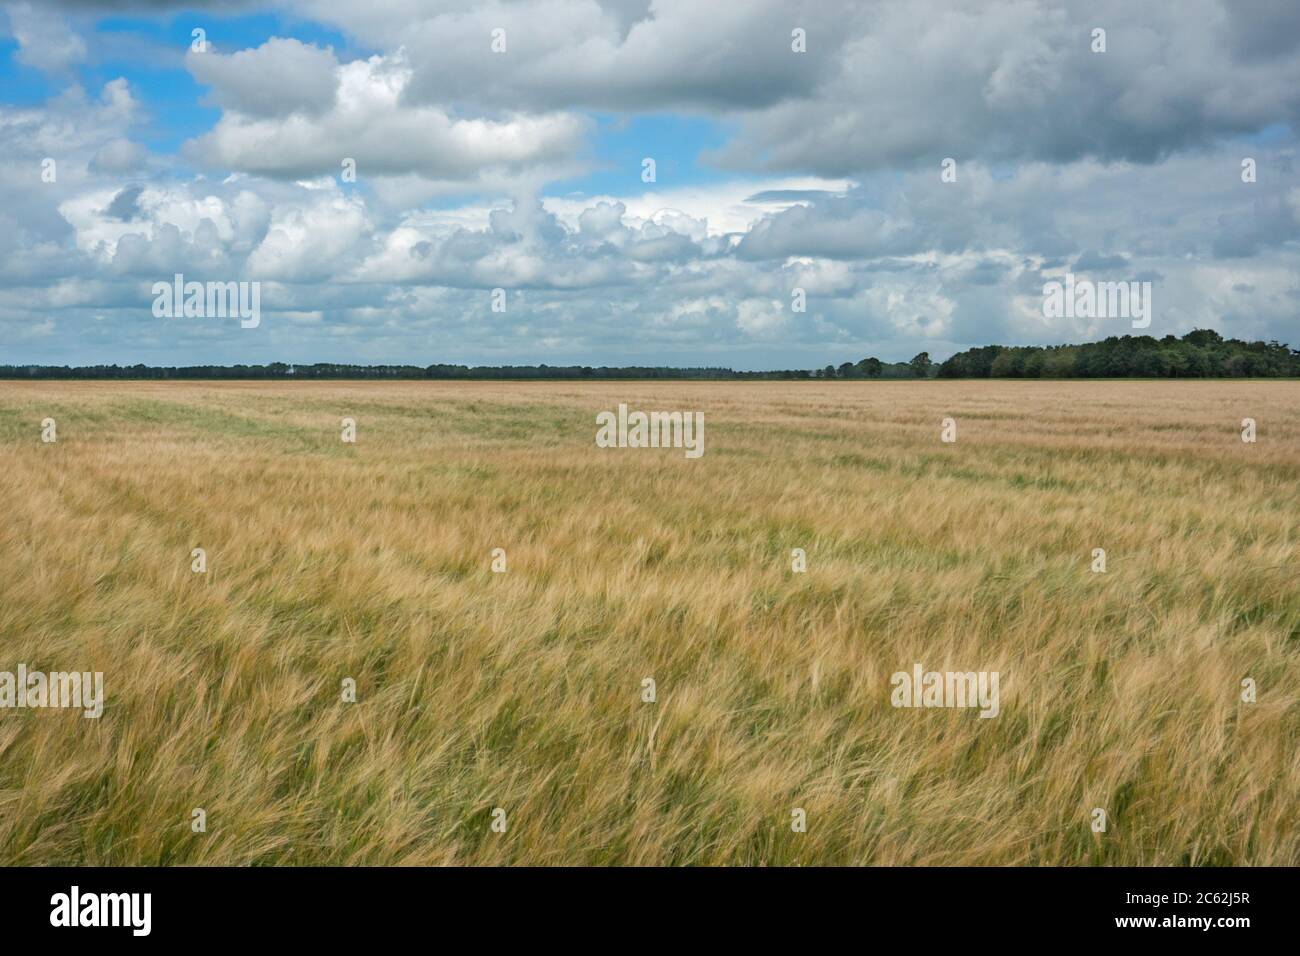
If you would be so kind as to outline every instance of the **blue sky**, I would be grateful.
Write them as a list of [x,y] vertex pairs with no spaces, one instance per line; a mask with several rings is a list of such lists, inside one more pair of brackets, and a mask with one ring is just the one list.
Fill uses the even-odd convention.
[[[1298,342],[1300,207],[1294,144],[1300,105],[1300,14],[1289,4],[1200,1],[1138,9],[1120,1],[885,4],[866,0],[700,4],[677,0],[410,3],[315,0],[219,5],[57,0],[0,5],[0,363],[153,363],[315,361],[732,365],[738,368],[819,367],[872,355],[901,361],[924,349],[937,358],[971,345],[1083,341],[1133,331],[1124,316],[1045,317],[1042,286],[1077,267],[1095,281],[1154,281],[1153,335],[1209,326],[1238,337]],[[155,317],[153,284],[178,272],[198,282],[258,282],[263,317],[254,329],[217,317]],[[1092,30],[1105,24],[1107,49],[1093,50]],[[193,29],[204,29],[209,48],[191,50]],[[955,159],[956,181],[940,178],[943,159]],[[1254,183],[1240,176],[1244,157],[1259,169]],[[655,160],[655,181],[642,181],[644,158]]]

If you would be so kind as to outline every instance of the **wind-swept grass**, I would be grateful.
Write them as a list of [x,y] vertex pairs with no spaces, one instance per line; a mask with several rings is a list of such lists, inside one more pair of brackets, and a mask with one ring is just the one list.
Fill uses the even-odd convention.
[[[107,701],[101,720],[62,710],[0,710],[0,864],[1300,864],[1300,562],[1300,384],[1293,382],[956,382],[894,383],[0,383],[0,669],[103,671]],[[594,447],[595,414],[617,407],[705,412],[705,454]],[[998,670],[1002,712],[890,707],[890,675],[919,662],[931,670]],[[357,420],[357,444],[339,441],[341,417]],[[942,417],[957,419],[958,442],[939,442]],[[1240,420],[1258,420],[1259,442],[1241,443]],[[58,443],[39,441],[44,417],[57,419]],[[1108,573],[1091,573],[1092,548],[1106,549]],[[207,574],[190,572],[194,547],[207,550]],[[1108,811],[1106,833],[1088,828],[1094,806]],[[791,573],[791,549],[807,551],[808,572]],[[793,808],[807,810],[807,833],[790,831]],[[492,548],[505,549],[509,571],[492,573]],[[192,809],[207,811],[207,833],[191,832]],[[1242,703],[1241,680],[1257,682],[1258,702]],[[341,700],[342,679],[356,680],[357,703]],[[640,700],[645,677],[656,680],[657,702]],[[496,807],[506,810],[506,833],[490,829]]]

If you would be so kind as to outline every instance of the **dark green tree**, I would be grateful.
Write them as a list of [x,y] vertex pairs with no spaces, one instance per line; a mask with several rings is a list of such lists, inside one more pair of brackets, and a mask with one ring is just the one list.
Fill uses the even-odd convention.
[[880,378],[883,368],[883,364],[878,358],[870,357],[862,360],[858,364],[859,374],[865,377],[876,378]]

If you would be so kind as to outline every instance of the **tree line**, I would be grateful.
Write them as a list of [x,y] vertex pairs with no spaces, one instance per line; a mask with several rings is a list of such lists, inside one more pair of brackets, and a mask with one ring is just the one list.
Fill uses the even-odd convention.
[[576,366],[470,366],[441,364],[425,366],[403,365],[360,365],[333,363],[318,363],[306,365],[275,362],[263,365],[124,366],[114,365],[75,366],[15,365],[0,366],[0,379],[57,379],[162,380],[167,379],[292,380],[355,379],[409,380],[422,379],[448,380],[537,379],[586,380],[619,379],[730,380],[753,379],[807,379],[815,376],[807,370],[737,371],[721,367],[663,367],[641,366],[606,367]]
[[1149,336],[1111,336],[1102,341],[1077,345],[1018,347],[988,346],[957,353],[937,367],[937,376],[947,378],[1099,378],[1118,377],[1161,378],[1300,377],[1300,353],[1281,343],[1224,339],[1216,332],[1208,329],[1189,332],[1180,339],[1170,334],[1159,339]]
[[276,362],[263,365],[126,366],[112,365],[78,366],[0,365],[0,379],[300,379],[477,380],[512,379],[609,380],[628,379],[725,380],[888,379],[925,378],[1124,378],[1300,377],[1300,352],[1280,343],[1226,339],[1209,329],[1192,331],[1181,337],[1113,336],[1099,342],[1054,346],[986,346],[959,352],[938,365],[923,351],[907,362],[888,363],[874,357],[813,370],[738,371],[723,367],[603,366],[570,366],[360,365],[329,363],[298,365]]
[[821,379],[906,378],[1108,378],[1112,377],[1170,378],[1300,377],[1300,352],[1276,341],[1252,342],[1224,338],[1214,331],[1200,328],[1179,338],[1170,334],[1159,339],[1149,336],[1112,336],[1098,342],[1055,346],[984,346],[963,351],[936,365],[924,351],[906,363],[886,364],[873,357],[820,370],[813,375]]

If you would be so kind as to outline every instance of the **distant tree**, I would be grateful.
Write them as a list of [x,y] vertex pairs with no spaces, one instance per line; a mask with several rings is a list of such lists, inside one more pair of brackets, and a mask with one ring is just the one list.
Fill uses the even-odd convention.
[[1073,347],[1054,347],[1045,354],[1041,375],[1046,378],[1062,378],[1071,377],[1075,371],[1075,352]]
[[923,378],[928,377],[932,364],[932,362],[927,352],[921,352],[912,358],[909,363],[913,375],[918,378]]
[[850,362],[845,362],[838,368],[838,377],[848,379],[857,377],[855,365]]
[[883,364],[878,358],[870,357],[859,362],[858,366],[860,373],[866,377],[875,378],[880,378],[883,368]]
[[1011,377],[1019,377],[1019,370],[1017,366],[1015,351],[1008,349],[998,354],[995,358],[990,368],[990,377],[1000,378]]
[[1220,344],[1223,340],[1219,333],[1209,329],[1196,329],[1184,335],[1183,340],[1195,346],[1203,347]]
[[1046,360],[1046,351],[1039,349],[1029,349],[1024,357],[1023,365],[1021,373],[1025,378],[1038,378],[1042,376]]

